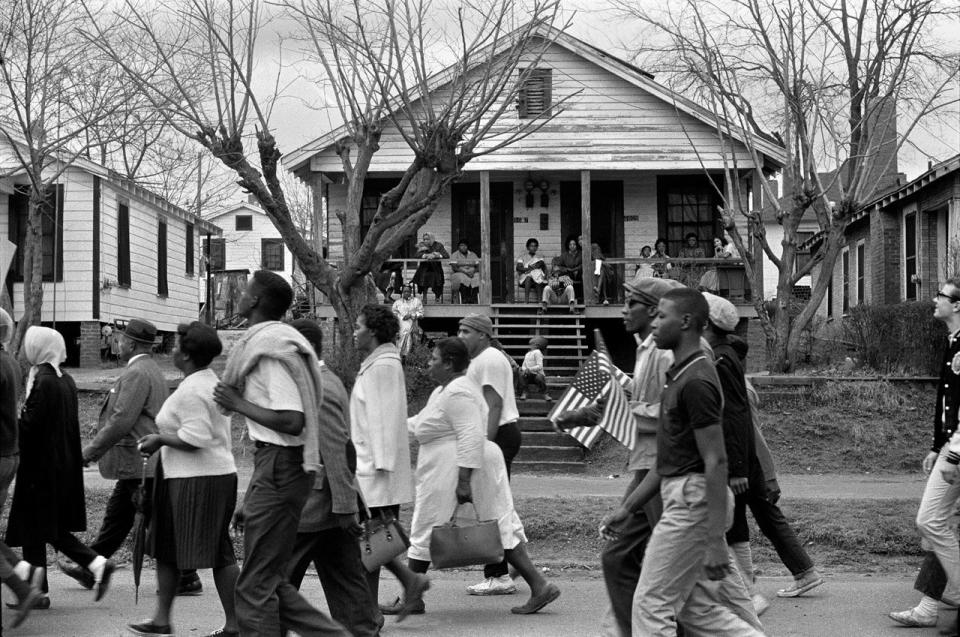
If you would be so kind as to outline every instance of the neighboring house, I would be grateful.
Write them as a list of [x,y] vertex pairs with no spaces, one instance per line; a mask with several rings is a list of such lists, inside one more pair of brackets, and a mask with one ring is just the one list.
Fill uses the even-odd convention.
[[[712,238],[721,234],[717,191],[707,178],[708,172],[720,185],[732,151],[747,182],[755,162],[740,140],[718,137],[715,114],[657,83],[652,75],[571,36],[550,31],[554,39],[528,78],[515,109],[507,112],[496,128],[506,132],[569,97],[558,116],[519,142],[467,163],[462,179],[452,186],[420,233],[431,232],[452,254],[462,237],[481,260],[480,308],[497,315],[498,307],[517,299],[515,261],[524,255],[527,238],[537,238],[546,262],[561,253],[566,238],[582,235],[585,248],[595,242],[620,270],[620,277],[632,278],[641,248],[665,236],[671,255],[677,255],[688,232],[697,232],[706,254],[712,256]],[[335,144],[347,136],[341,127],[286,155],[284,164],[321,196],[327,210],[326,247],[332,260],[342,257],[342,234],[335,212],[345,206],[347,188]],[[395,129],[385,122],[379,150],[373,157],[366,182],[361,224],[368,227],[377,208],[378,195],[394,184],[412,159],[412,153]],[[465,308],[453,304],[449,267],[445,266],[446,286],[442,304],[427,303],[424,316],[439,328],[448,330]],[[763,138],[758,141],[763,172],[772,173],[782,166],[784,152],[775,140]],[[609,306],[589,305],[585,309],[586,320],[618,321],[621,309],[615,301]],[[592,264],[585,266],[585,282],[593,273]],[[743,303],[744,316],[754,313],[751,306]],[[444,88],[438,81],[433,91]],[[414,257],[410,252],[395,257]]]
[[[200,297],[197,240],[204,233],[220,236],[219,228],[90,160],[79,158],[68,167],[48,193],[49,211],[43,222],[44,295],[41,322],[54,327],[64,335],[68,350],[68,364],[93,366],[99,363],[101,326],[133,317],[147,318],[157,326],[167,347],[173,342],[177,324],[197,319]],[[22,243],[26,227],[29,187],[26,176],[17,170],[10,146],[0,137],[0,235],[18,245]],[[5,285],[17,321],[23,312],[23,253],[17,249]]]
[[[920,176],[866,203],[849,224],[845,232],[847,241],[833,271],[827,297],[821,307],[821,314],[831,318],[839,318],[860,303],[884,304],[931,299],[946,276],[960,274],[960,154],[930,168]],[[822,272],[815,269],[814,277],[822,276]],[[816,239],[811,243],[816,250]]]

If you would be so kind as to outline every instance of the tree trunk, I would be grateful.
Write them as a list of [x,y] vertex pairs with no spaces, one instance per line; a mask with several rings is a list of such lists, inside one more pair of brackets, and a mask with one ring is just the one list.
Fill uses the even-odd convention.
[[11,348],[15,356],[19,353],[25,333],[29,327],[40,324],[43,299],[43,265],[42,242],[42,210],[46,203],[45,193],[33,187],[29,201],[26,232],[23,248],[24,262],[24,311],[18,323]]
[[356,320],[364,306],[378,303],[376,288],[366,276],[360,283],[347,290],[340,287],[339,278],[333,294],[328,298],[336,314],[337,343],[332,350],[336,370],[347,385],[351,386],[361,359],[355,349],[353,338]]

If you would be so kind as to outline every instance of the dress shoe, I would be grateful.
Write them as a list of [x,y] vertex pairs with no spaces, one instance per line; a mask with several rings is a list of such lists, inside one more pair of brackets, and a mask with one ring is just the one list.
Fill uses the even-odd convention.
[[202,595],[203,591],[202,583],[198,575],[194,572],[191,577],[185,578],[181,578],[176,591],[176,596],[197,596]]
[[68,564],[61,560],[57,560],[59,570],[76,581],[84,588],[88,590],[92,589],[95,583],[93,574],[87,568],[74,564]]
[[[380,604],[379,607],[380,612],[384,615],[400,615],[404,605],[402,600],[398,596],[393,603],[387,604]],[[407,613],[407,615],[419,615],[425,613],[425,606],[423,600],[421,599],[418,604],[411,606],[410,610]]]
[[139,637],[175,637],[171,625],[156,625],[151,621],[147,621],[139,624],[131,624],[127,626],[133,634]]
[[560,589],[555,585],[550,582],[540,594],[536,595],[532,595],[524,605],[512,608],[511,611],[514,614],[521,614],[523,615],[536,613],[560,596]]

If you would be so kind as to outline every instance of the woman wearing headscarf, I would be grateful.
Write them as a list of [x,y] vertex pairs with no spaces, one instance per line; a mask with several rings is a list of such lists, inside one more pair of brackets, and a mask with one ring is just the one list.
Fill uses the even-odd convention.
[[[80,542],[72,533],[86,530],[86,518],[76,385],[71,377],[59,368],[66,358],[64,339],[56,330],[32,325],[24,336],[22,351],[31,366],[25,390],[25,401],[19,420],[20,460],[6,538],[8,544],[23,547],[23,558],[35,567],[46,569],[46,543],[90,570],[94,576],[97,602],[105,593],[115,567],[113,563]],[[48,585],[44,574],[36,578],[44,595],[35,604],[35,608],[49,608]]]
[[422,241],[416,245],[417,258],[422,260],[414,275],[413,280],[425,302],[427,298],[427,290],[432,289],[437,303],[442,302],[442,294],[445,281],[442,266],[439,260],[449,258],[449,254],[441,242],[436,240],[433,234],[425,232],[422,237]]

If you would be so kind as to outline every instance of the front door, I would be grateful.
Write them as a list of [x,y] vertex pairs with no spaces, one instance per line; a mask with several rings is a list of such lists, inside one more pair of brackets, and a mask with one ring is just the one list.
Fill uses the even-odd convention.
[[490,262],[489,281],[484,281],[491,286],[492,301],[496,303],[512,302],[514,285],[513,254],[513,215],[512,182],[490,183],[490,232],[488,238],[481,237],[480,216],[480,183],[460,183],[452,186],[451,253],[461,238],[467,240],[470,249],[480,255],[480,241],[489,240]]
[[[623,181],[591,181],[590,187],[591,227],[591,243],[597,243],[605,257],[624,257],[624,214]],[[561,182],[561,231],[563,243],[559,250],[565,250],[567,239],[582,235],[581,186],[579,181]]]

